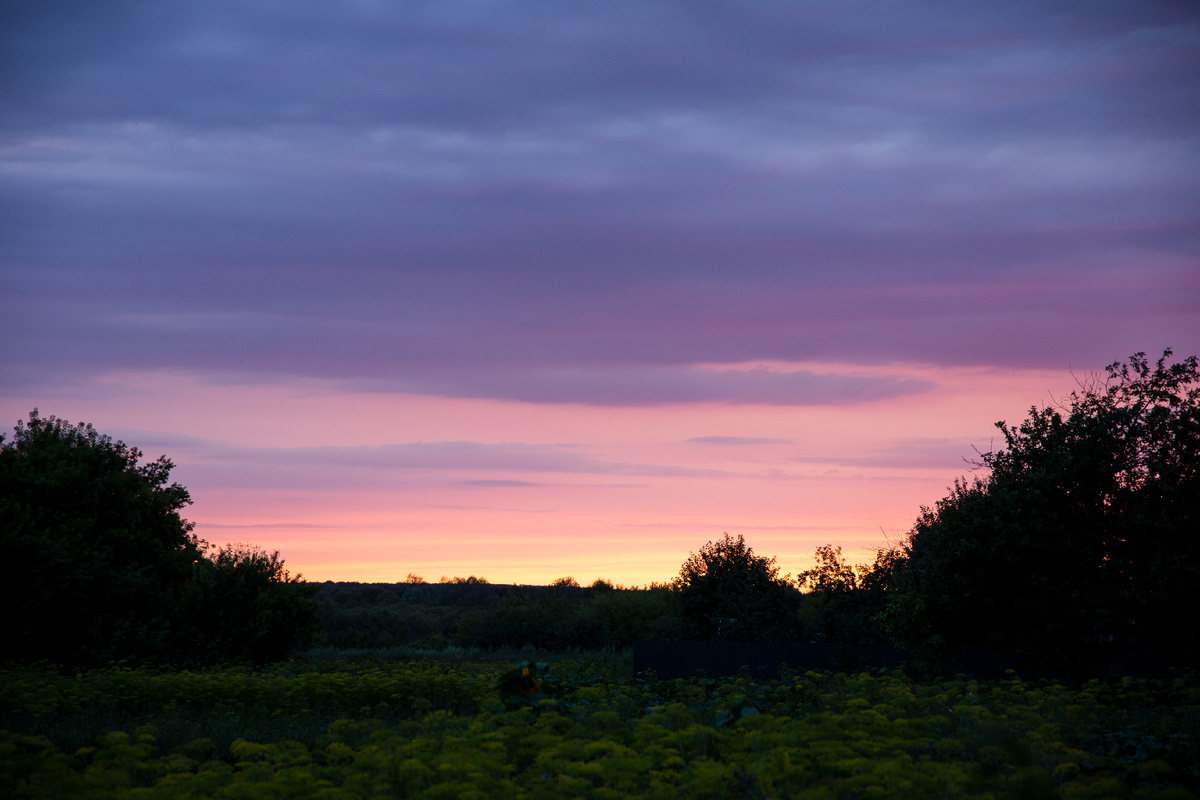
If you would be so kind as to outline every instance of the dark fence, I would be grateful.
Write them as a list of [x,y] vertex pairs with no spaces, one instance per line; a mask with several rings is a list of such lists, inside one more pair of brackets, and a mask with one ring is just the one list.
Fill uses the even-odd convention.
[[[736,675],[746,668],[753,677],[764,679],[775,676],[782,666],[798,671],[812,670],[854,672],[883,667],[891,668],[902,666],[914,677],[930,677],[904,663],[906,658],[895,648],[886,644],[859,644],[719,641],[703,642],[644,641],[633,644],[633,666],[635,674],[653,673],[659,679],[702,677],[716,678]],[[1162,676],[1168,663],[1159,655],[1144,648],[1098,646],[1087,660],[1087,666],[1062,670],[1066,674],[1054,677],[1087,677]],[[943,666],[948,675],[960,672],[982,679],[1000,679],[1011,669],[1017,669],[1022,675],[1039,673],[1036,662],[1026,663],[1023,669],[1008,652],[966,646],[960,649],[955,659]]]
[[736,675],[745,667],[756,678],[767,678],[775,675],[781,666],[796,670],[827,670],[848,671],[901,666],[902,654],[889,644],[859,644],[719,641],[698,642],[643,641],[633,644],[633,667],[635,674],[651,671],[660,679],[703,677],[715,678]]

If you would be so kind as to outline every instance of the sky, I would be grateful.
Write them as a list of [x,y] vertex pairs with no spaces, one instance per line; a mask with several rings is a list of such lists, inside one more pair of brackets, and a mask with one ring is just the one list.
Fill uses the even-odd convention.
[[1200,354],[1200,7],[1188,2],[604,2],[180,2],[11,2],[0,8],[0,422],[6,431],[35,407],[172,460],[193,501],[184,514],[211,543],[248,542],[275,551],[309,580],[392,581],[475,575],[497,582],[544,583],[564,575],[636,585],[672,579],[689,553],[729,532],[795,575],[823,543],[839,544],[852,562],[901,537],[997,439],[996,421],[1020,422],[1031,406],[1058,402],[1089,375],[1136,352]]

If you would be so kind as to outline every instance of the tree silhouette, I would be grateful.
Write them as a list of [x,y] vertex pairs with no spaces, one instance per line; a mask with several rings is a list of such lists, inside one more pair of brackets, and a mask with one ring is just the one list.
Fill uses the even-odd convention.
[[805,592],[801,605],[800,617],[808,637],[820,635],[824,641],[850,643],[887,641],[887,636],[880,623],[879,616],[885,609],[889,597],[888,592],[901,552],[891,549],[877,550],[873,564],[850,566],[843,557],[840,548],[827,544],[817,548],[814,554],[815,566],[797,575],[797,586]]
[[792,638],[796,627],[795,613],[797,593],[779,573],[774,559],[756,556],[740,534],[735,540],[726,533],[721,540],[707,543],[684,562],[676,582],[680,598],[680,609],[686,636],[693,639],[764,640]]
[[1170,349],[1153,366],[1142,352],[1106,368],[1107,377],[1088,380],[1059,407],[1033,408],[1019,427],[997,422],[1006,442],[1002,449],[981,455],[986,477],[956,481],[950,495],[922,512],[908,540],[887,614],[892,632],[919,647],[930,661],[943,661],[961,645],[985,645],[1012,653],[1026,670],[1089,672],[1115,646],[1147,646],[1169,658],[1183,659],[1200,650],[1200,622],[1194,592],[1200,566],[1200,374],[1195,355],[1170,365]]
[[312,634],[316,611],[309,589],[288,578],[279,559],[247,548],[220,549],[212,557],[179,511],[191,501],[186,488],[168,481],[173,464],[166,456],[141,464],[141,451],[97,432],[90,424],[73,425],[56,417],[42,418],[35,408],[27,422],[18,422],[11,443],[0,434],[0,595],[5,613],[0,614],[0,645],[4,659],[46,660],[65,665],[99,665],[114,660],[153,660],[186,663],[274,658],[285,655]]

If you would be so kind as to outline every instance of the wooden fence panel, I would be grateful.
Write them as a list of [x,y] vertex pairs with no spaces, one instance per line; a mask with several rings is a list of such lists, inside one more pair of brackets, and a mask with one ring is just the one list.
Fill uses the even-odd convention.
[[902,657],[894,647],[884,644],[845,645],[832,643],[756,642],[734,642],[728,641],[692,642],[643,641],[634,644],[633,657],[635,675],[652,670],[659,679],[686,678],[699,675],[712,678],[737,675],[745,666],[754,677],[763,678],[775,675],[781,666],[796,670],[841,670],[846,671],[882,667],[895,667],[901,665]]

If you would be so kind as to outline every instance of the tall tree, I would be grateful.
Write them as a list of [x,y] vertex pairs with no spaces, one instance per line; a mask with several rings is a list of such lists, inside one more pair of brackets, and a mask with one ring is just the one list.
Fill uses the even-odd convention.
[[754,640],[788,639],[794,636],[797,628],[796,611],[797,592],[780,574],[774,558],[757,557],[741,535],[734,539],[726,533],[721,540],[707,543],[685,561],[676,581],[686,636],[693,639]]
[[172,589],[188,579],[196,561],[202,558],[201,544],[179,512],[191,500],[186,488],[167,481],[174,464],[164,456],[140,465],[141,452],[96,431],[90,424],[72,425],[65,420],[40,417],[36,408],[26,423],[18,421],[12,443],[0,436],[0,587],[7,611],[0,618],[0,645],[13,657],[46,659],[60,663],[96,663],[160,652],[168,639],[167,603]]
[[1086,382],[1059,407],[1035,408],[1018,427],[999,422],[1005,447],[981,456],[986,477],[957,481],[949,496],[923,511],[910,536],[887,614],[893,631],[937,662],[964,645],[986,645],[1012,653],[1025,669],[1087,672],[1114,645],[1148,646],[1169,658],[1186,658],[1200,650],[1200,608],[1193,591],[1200,574],[1200,370],[1195,355],[1171,364],[1169,349],[1152,365],[1142,352],[1106,367],[1106,376]]
[[211,553],[179,513],[191,500],[185,487],[168,482],[173,463],[165,456],[141,464],[141,451],[99,433],[89,424],[73,425],[56,417],[42,418],[35,408],[27,422],[18,422],[11,443],[0,434],[0,596],[5,606],[0,618],[0,659],[46,660],[65,665],[93,665],[121,659],[197,663],[281,658],[312,634],[317,612],[309,591],[287,575],[279,558],[246,548],[224,548]]

